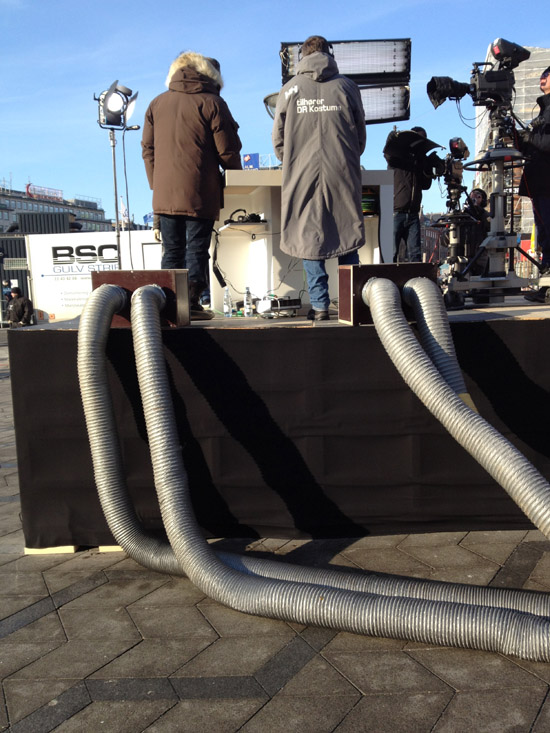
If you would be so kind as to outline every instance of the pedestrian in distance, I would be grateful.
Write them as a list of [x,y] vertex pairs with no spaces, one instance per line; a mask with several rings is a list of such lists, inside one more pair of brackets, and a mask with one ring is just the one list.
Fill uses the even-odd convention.
[[18,328],[32,325],[33,311],[34,313],[33,305],[30,299],[23,295],[20,287],[12,287],[11,292],[11,298],[8,303],[7,310],[9,323],[11,328]]

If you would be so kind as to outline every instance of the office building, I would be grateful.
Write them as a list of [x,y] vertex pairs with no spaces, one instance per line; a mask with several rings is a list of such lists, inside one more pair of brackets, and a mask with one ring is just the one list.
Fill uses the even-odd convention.
[[[113,231],[112,221],[105,219],[105,212],[101,205],[101,200],[85,196],[79,196],[72,199],[64,199],[62,190],[40,187],[28,183],[23,191],[12,188],[11,183],[3,179],[0,183],[0,232],[13,231],[26,234],[24,224],[32,218],[36,223],[32,233],[46,233],[53,230],[48,227],[47,220],[63,219],[64,214],[69,224],[65,231],[76,230],[88,232]],[[40,227],[42,221],[44,231],[37,231],[36,226]]]

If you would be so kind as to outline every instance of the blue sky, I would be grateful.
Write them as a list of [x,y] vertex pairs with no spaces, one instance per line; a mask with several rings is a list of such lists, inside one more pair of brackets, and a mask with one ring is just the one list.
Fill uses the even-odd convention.
[[[381,3],[315,0],[242,0],[238,2],[203,0],[112,1],[98,0],[0,0],[1,56],[0,177],[20,191],[28,183],[62,190],[66,199],[81,195],[100,198],[108,217],[114,217],[113,175],[108,133],[97,125],[97,103],[92,99],[115,80],[139,93],[132,123],[141,125],[149,100],[165,90],[164,81],[171,61],[183,50],[194,50],[220,59],[225,85],[222,93],[239,125],[244,152],[271,153],[271,123],[262,99],[282,86],[278,51],[282,41],[300,41],[312,34],[322,34],[330,40],[412,38],[411,121],[398,123],[399,130],[422,124],[430,138],[446,147],[451,137],[460,136],[474,150],[474,130],[461,121],[455,103],[448,101],[435,111],[426,96],[426,83],[434,74],[468,82],[473,61],[483,61],[489,43],[500,36],[525,46],[550,46],[545,24],[535,22],[544,6],[540,0],[525,5],[509,0],[471,5],[442,3],[438,0],[387,0]],[[151,208],[151,197],[141,160],[141,131],[125,135],[130,211],[138,222]],[[361,162],[368,169],[386,168],[381,151],[392,124],[367,126],[367,148]],[[425,211],[444,211],[445,195],[436,183],[424,198]],[[121,134],[117,132],[118,187],[124,193]],[[474,108],[468,96],[461,104],[464,117],[474,118]]]

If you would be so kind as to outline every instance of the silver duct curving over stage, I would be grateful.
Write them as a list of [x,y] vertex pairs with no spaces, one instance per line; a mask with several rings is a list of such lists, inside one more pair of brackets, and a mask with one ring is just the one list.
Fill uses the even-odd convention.
[[[150,536],[141,526],[130,501],[122,468],[114,413],[107,383],[105,345],[112,315],[124,306],[124,290],[105,284],[93,292],[82,314],[79,332],[78,371],[99,496],[109,527],[117,543],[134,559],[147,567],[172,574],[184,574],[208,596],[233,608],[251,614],[376,636],[500,652],[538,661],[550,661],[550,596],[544,593],[446,583],[371,573],[359,574],[305,567],[212,551],[194,517],[176,426],[163,351],[159,314],[166,300],[161,288],[149,285],[136,291],[132,299],[132,326],[135,356],[159,504],[169,544]],[[539,528],[549,536],[550,486],[513,446],[464,403],[465,386],[459,371],[439,288],[425,278],[408,282],[403,295],[414,306],[420,326],[422,347],[403,316],[398,288],[388,280],[373,279],[366,284],[363,294],[383,344],[405,380],[457,440],[495,477]]]

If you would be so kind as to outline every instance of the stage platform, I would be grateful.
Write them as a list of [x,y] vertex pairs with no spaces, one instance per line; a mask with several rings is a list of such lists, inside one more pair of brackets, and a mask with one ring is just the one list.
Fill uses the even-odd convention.
[[[218,318],[163,332],[164,351],[169,370],[180,437],[198,519],[208,537],[330,538],[417,532],[532,528],[530,522],[485,471],[456,443],[409,390],[384,351],[373,326],[354,327],[338,323],[336,313],[331,321],[312,323],[303,317],[271,319]],[[14,330],[8,334],[24,535],[27,548],[63,546],[101,546],[114,544],[97,499],[77,379],[77,322]],[[550,475],[550,442],[546,434],[550,411],[550,308],[514,297],[497,307],[469,307],[449,314],[458,357],[470,392],[482,416],[509,438],[548,479]],[[147,528],[161,532],[129,329],[112,329],[108,344],[109,372],[128,484],[141,520]]]

